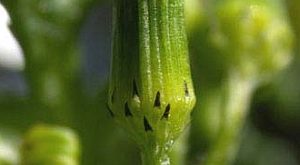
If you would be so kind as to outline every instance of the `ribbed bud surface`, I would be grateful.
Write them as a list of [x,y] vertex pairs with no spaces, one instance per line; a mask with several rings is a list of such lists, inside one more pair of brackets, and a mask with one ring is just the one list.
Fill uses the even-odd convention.
[[183,0],[115,0],[114,6],[113,53],[108,105],[112,115],[126,128],[130,131],[133,137],[142,148],[152,146],[151,148],[158,147],[157,152],[168,149],[176,138],[183,130],[189,121],[190,113],[195,103],[195,97],[191,78],[189,62],[187,43],[184,24],[184,11]]

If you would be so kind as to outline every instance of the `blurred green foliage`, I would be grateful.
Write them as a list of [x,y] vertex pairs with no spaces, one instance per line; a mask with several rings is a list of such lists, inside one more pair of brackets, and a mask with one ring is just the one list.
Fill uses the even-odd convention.
[[[300,164],[300,90],[299,85],[300,61],[298,56],[300,49],[299,43],[300,29],[300,5],[299,0],[287,0],[281,3],[277,0],[273,1],[250,0],[246,2],[269,3],[257,13],[252,11],[252,20],[241,25],[245,29],[237,29],[227,16],[241,13],[237,8],[242,1],[231,1],[238,3],[224,5],[227,1],[219,1],[219,12],[212,22],[211,12],[208,12],[212,7],[200,1],[186,0],[187,23],[190,34],[190,47],[192,66],[195,71],[193,75],[194,80],[201,83],[195,83],[199,98],[198,106],[208,108],[200,120],[195,117],[200,115],[198,109],[193,113],[192,127],[206,127],[201,136],[195,128],[191,130],[190,146],[177,146],[181,152],[185,147],[189,149],[188,163],[193,164],[203,159],[204,152],[209,145],[214,142],[214,138],[218,132],[219,125],[216,121],[221,120],[223,114],[218,111],[223,105],[224,100],[227,96],[222,94],[226,88],[223,83],[227,76],[228,64],[239,70],[246,70],[247,74],[257,75],[264,74],[274,69],[283,67],[290,59],[280,55],[289,54],[278,50],[287,47],[292,44],[287,38],[291,36],[290,32],[284,30],[286,22],[290,20],[296,35],[296,43],[295,58],[289,68],[266,83],[255,92],[251,105],[250,117],[247,122],[247,127],[241,133],[241,148],[238,153],[235,165],[256,165],[269,164],[280,165],[284,164],[293,165]],[[10,134],[0,128],[0,165],[15,164],[14,160],[3,158],[3,145],[5,150],[10,151],[17,157],[18,153],[15,148],[20,145],[22,136],[30,127],[39,123],[53,124],[69,127],[78,133],[82,147],[82,155],[81,164],[92,165],[96,164],[111,165],[141,164],[137,149],[120,128],[115,125],[106,109],[107,86],[99,86],[97,96],[90,96],[84,90],[80,68],[80,57],[84,55],[79,48],[79,34],[83,24],[93,6],[101,4],[100,0],[1,0],[10,13],[12,20],[12,30],[20,42],[25,54],[26,66],[24,73],[29,90],[26,96],[19,96],[0,94],[0,127],[14,130],[13,136],[16,140],[7,143],[7,139],[11,139]],[[247,54],[241,58],[237,54],[243,51],[239,45],[245,45],[248,39],[243,41],[243,37],[249,37],[254,44],[250,49],[251,55],[256,55],[250,58]],[[263,44],[255,41],[260,37],[258,32],[260,28],[270,30],[275,38],[265,38]],[[209,19],[212,24],[219,22],[226,26],[210,30]],[[277,33],[272,33],[279,29],[285,33],[277,39]],[[229,37],[233,39],[228,48],[225,44]],[[267,46],[278,41],[284,44]],[[230,57],[234,57],[233,63],[228,62]],[[282,17],[282,13],[289,14],[289,17]],[[274,55],[278,55],[273,59],[274,65],[270,61]],[[288,6],[287,12],[280,9]],[[257,60],[264,61],[257,64]],[[223,13],[229,11],[229,15]],[[247,71],[250,65],[251,71]],[[195,56],[192,54],[196,54],[202,57]]]

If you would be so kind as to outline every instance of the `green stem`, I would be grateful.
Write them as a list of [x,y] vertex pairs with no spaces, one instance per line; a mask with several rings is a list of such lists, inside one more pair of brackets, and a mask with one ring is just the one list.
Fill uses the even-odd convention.
[[142,158],[142,164],[145,165],[170,165],[170,162],[168,154],[164,152],[157,152],[155,148],[151,148],[153,149],[146,149],[142,150],[141,154]]
[[230,73],[228,80],[224,84],[222,94],[222,108],[219,114],[220,119],[219,128],[216,138],[212,142],[212,144],[209,149],[207,156],[203,165],[222,165],[231,164],[234,158],[239,145],[239,136],[248,111],[251,94],[253,90],[254,85],[251,81],[243,79],[240,75],[234,73]]
[[186,128],[186,129],[183,133],[176,141],[170,153],[170,161],[172,165],[184,165],[186,164],[186,160],[188,148],[188,139],[190,132],[190,128]]

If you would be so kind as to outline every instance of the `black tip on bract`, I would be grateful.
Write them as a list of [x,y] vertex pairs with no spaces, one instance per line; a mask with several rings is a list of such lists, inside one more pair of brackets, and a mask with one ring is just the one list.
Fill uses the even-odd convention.
[[170,110],[171,106],[170,108],[170,104],[169,103],[165,109],[165,111],[161,119],[168,119],[169,118]]
[[154,107],[160,107],[161,105],[160,97],[160,93],[159,90],[156,94],[155,100],[154,103]]
[[135,96],[139,97],[137,85],[135,80],[133,80],[133,98]]
[[188,82],[184,81],[184,85],[185,95],[187,98],[189,96],[189,92],[187,83]]
[[124,108],[125,112],[125,116],[128,117],[132,117],[133,116],[129,108],[128,102],[126,102]]
[[153,130],[146,117],[144,117],[144,128],[146,132],[150,131],[154,131]]

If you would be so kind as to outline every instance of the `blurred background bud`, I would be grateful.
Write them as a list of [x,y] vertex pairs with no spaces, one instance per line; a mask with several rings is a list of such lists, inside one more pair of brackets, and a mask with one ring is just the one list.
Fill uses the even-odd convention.
[[39,125],[32,128],[26,135],[22,145],[22,151],[21,165],[35,165],[39,164],[48,165],[75,165],[79,164],[79,159],[80,151],[78,138],[76,134],[71,130],[69,128],[48,126],[44,125]]
[[15,165],[18,163],[19,159],[18,149],[17,149],[19,142],[19,137],[18,133],[10,129],[6,129],[0,128],[0,165]]
[[9,28],[10,22],[10,18],[7,11],[6,10],[2,5],[0,2],[0,51],[0,67],[6,68],[12,70],[21,70],[23,69],[25,64],[24,63],[23,54],[21,48]]

